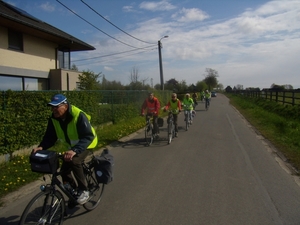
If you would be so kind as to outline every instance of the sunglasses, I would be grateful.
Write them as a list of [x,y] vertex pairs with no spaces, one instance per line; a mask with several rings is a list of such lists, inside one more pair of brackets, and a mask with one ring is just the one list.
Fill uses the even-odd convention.
[[63,104],[60,104],[56,106],[51,106],[51,109],[56,109],[63,105],[65,103],[61,103]]

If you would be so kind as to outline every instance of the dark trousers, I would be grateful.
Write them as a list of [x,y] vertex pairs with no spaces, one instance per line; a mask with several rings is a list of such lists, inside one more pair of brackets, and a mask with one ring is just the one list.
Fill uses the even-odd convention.
[[175,127],[175,132],[178,132],[178,121],[177,123],[178,119],[178,114],[173,114],[173,119]]
[[[159,134],[158,120],[158,116],[153,116],[153,132]],[[151,114],[147,114],[150,115],[151,117]]]
[[62,171],[66,171],[62,173],[62,178],[63,182],[69,182],[72,187],[76,187],[76,185],[72,175],[71,172],[72,171],[75,178],[77,182],[78,188],[81,190],[87,190],[87,185],[84,173],[83,174],[83,170],[82,163],[87,156],[88,156],[89,152],[90,151],[86,150],[84,152],[75,155],[70,162],[63,161],[61,168]]

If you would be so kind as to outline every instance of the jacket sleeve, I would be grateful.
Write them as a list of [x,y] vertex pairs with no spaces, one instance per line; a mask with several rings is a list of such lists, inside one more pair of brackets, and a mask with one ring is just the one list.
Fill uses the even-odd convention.
[[51,118],[50,119],[49,117],[47,126],[46,131],[40,144],[39,143],[39,147],[41,147],[46,150],[47,149],[51,148],[56,143],[57,139],[57,135]]
[[87,149],[90,144],[91,144],[95,137],[92,130],[92,127],[88,119],[83,112],[80,112],[77,122],[76,127],[77,125],[77,129],[79,140],[79,142],[74,146],[72,148],[75,152],[79,154]]
[[181,111],[182,110],[181,105],[181,103],[179,99],[178,100],[178,109]]
[[155,109],[157,116],[159,113],[160,107],[160,103],[158,99],[156,99]]
[[165,110],[168,110],[170,106],[170,100],[165,107]]
[[147,100],[145,100],[142,105],[141,112],[141,114],[144,114],[144,112],[147,107]]

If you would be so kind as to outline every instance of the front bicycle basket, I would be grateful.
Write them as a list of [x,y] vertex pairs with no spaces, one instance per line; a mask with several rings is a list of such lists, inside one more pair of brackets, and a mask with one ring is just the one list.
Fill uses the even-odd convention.
[[59,166],[59,161],[56,152],[48,150],[42,150],[35,152],[36,153],[30,155],[30,159],[31,169],[33,172],[36,172],[48,174],[54,174],[57,170]]

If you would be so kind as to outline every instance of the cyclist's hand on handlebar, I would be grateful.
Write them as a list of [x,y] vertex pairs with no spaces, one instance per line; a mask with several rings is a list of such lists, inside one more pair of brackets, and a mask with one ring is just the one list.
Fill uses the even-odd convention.
[[43,149],[42,147],[35,147],[37,148],[33,148],[31,153],[33,154],[40,150],[44,150]]
[[64,156],[64,160],[67,161],[72,161],[73,156],[77,154],[72,150],[69,150],[65,152]]

